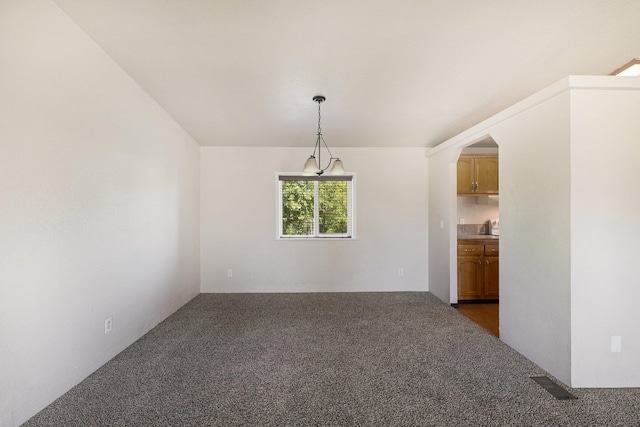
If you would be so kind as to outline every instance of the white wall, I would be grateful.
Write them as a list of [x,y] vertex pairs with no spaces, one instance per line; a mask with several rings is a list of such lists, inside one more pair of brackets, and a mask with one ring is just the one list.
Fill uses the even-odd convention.
[[[332,148],[333,154],[341,157],[348,172],[356,172],[356,215],[357,239],[340,241],[306,241],[276,240],[277,228],[277,172],[299,172],[313,148],[253,148],[201,147],[202,224],[201,229],[201,250],[202,292],[320,292],[351,291],[427,291],[427,162],[424,149],[408,148]],[[404,276],[398,277],[398,268],[404,268]],[[229,269],[233,270],[233,278],[226,277]]]
[[450,260],[456,260],[457,216],[456,198],[457,188],[457,160],[461,151],[460,149],[453,148],[446,150],[442,150],[428,157],[429,215],[429,291],[447,303],[457,303],[457,290],[450,285],[455,279],[457,272],[456,267]]
[[[431,196],[435,185],[441,186],[438,198],[430,197],[430,285],[433,293],[447,302],[457,303],[456,210],[456,161],[462,148],[491,136],[499,145],[500,173],[500,335],[501,339],[563,381],[570,383],[570,270],[569,101],[566,82],[560,84],[530,98],[432,150],[429,155],[429,177]],[[436,214],[450,219],[450,228],[438,233],[439,223],[433,219]]]
[[570,151],[569,92],[565,92],[529,109],[520,114],[493,127],[490,134],[499,145],[500,177],[500,336],[502,340],[567,384],[571,384],[571,313],[570,290],[571,272]]
[[[500,324],[501,339],[565,383],[575,387],[640,387],[640,333],[637,328],[640,318],[634,304],[640,294],[634,262],[640,226],[636,217],[640,209],[636,186],[640,179],[637,113],[640,109],[640,80],[631,78],[571,76],[551,86],[429,151],[430,210],[430,286],[433,293],[448,302],[454,302],[456,256],[451,249],[455,244],[454,233],[438,232],[440,218],[450,216],[452,200],[456,199],[451,170],[452,159],[461,148],[489,135],[500,145]],[[611,336],[622,336],[622,353],[611,353]],[[447,272],[452,282],[449,300],[443,290]],[[434,197],[436,182],[440,182],[440,193]]]
[[494,198],[490,198],[485,195],[483,196],[457,196],[457,215],[458,223],[471,224],[482,224],[490,219],[499,217],[499,202]]
[[[640,128],[637,123],[640,109],[640,81],[635,87],[624,90],[615,87],[596,90],[580,89],[571,92],[571,195],[572,249],[571,253],[572,353],[572,384],[579,387],[640,387],[640,313],[636,305],[640,298],[640,280],[637,272],[640,202],[638,187],[640,180]],[[611,353],[611,336],[622,336],[622,353]],[[617,78],[625,82],[631,83],[638,78]]]
[[[0,9],[0,426],[19,425],[148,331],[199,292],[199,146],[97,46],[51,2],[44,0],[3,0]],[[104,318],[113,316],[113,331],[104,335]]]

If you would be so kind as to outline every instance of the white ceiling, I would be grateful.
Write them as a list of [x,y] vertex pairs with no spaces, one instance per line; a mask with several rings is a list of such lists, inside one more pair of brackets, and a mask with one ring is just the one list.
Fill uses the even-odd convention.
[[201,145],[312,147],[315,141],[318,107],[311,99],[318,93],[328,98],[322,105],[322,132],[329,146],[360,147],[432,147],[569,74],[606,74],[640,53],[640,0],[213,0],[53,0],[142,87]]

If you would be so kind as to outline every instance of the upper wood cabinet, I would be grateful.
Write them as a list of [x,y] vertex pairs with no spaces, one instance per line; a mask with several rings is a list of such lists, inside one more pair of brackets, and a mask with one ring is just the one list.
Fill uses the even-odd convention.
[[495,194],[499,194],[498,183],[498,155],[461,154],[457,164],[457,193],[461,195]]

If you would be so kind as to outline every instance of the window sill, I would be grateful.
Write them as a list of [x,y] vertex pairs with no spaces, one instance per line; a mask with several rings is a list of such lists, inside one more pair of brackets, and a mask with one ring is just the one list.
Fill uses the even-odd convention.
[[345,241],[356,240],[356,238],[352,236],[338,237],[285,237],[279,236],[274,240],[287,241]]

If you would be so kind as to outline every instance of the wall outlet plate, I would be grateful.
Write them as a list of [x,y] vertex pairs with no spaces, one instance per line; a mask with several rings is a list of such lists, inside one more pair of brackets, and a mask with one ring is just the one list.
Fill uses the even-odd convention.
[[107,334],[111,332],[112,328],[112,317],[110,316],[104,320],[104,333]]
[[611,339],[611,352],[615,353],[619,353],[623,351],[622,350],[621,336],[612,336]]

